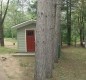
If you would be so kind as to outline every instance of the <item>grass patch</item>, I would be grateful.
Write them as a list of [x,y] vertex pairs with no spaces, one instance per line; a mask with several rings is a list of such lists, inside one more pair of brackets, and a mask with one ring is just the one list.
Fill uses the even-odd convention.
[[80,60],[84,60],[86,57],[86,49],[81,47],[75,47],[77,48],[73,47],[67,47],[69,48],[64,48],[62,49],[63,53],[63,57],[65,57],[69,59],[70,58],[71,59]]
[[86,49],[85,48],[77,47],[78,48],[72,47],[64,47],[62,50],[61,57],[58,63],[59,64],[55,64],[55,67],[53,75],[53,77],[54,75],[53,80],[86,80]]
[[4,47],[0,47],[0,54],[4,53],[8,54],[7,53],[11,54],[9,53],[15,53],[16,51],[16,49],[12,49]]

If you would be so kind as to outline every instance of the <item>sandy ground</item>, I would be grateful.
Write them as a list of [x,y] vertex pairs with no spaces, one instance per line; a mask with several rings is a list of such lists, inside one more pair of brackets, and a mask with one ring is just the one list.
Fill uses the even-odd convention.
[[[48,80],[86,80],[86,49],[80,48],[76,48],[72,47],[68,48],[69,47],[64,47],[62,50],[61,57],[58,62],[58,64],[55,64],[55,67],[53,71],[53,78]],[[20,56],[14,57],[10,54],[3,54],[5,55],[0,54],[0,62],[3,67],[4,70],[9,79],[10,80],[34,80],[34,75],[35,59],[34,57]],[[14,48],[14,46],[15,46],[16,49],[16,45],[14,45],[12,45],[14,44],[8,41],[5,45],[10,48]],[[3,57],[7,59],[5,59],[1,58]]]
[[[2,55],[0,55],[0,62],[2,65],[5,72],[9,79],[10,80],[21,80],[21,76],[22,72],[21,68],[19,64],[19,62],[16,58],[11,56],[12,55],[6,54]],[[5,58],[7,59],[4,59]]]
[[[6,54],[7,55],[0,55],[1,61],[3,68],[9,79],[10,80],[29,80],[27,79],[32,80],[34,79],[34,57],[14,57],[10,55]],[[6,59],[4,62],[2,59],[2,57],[5,57]]]
[[[22,56],[18,57],[20,56],[16,57],[12,56],[13,52],[12,54],[6,53],[2,54],[0,54],[0,62],[4,71],[8,78],[8,80],[29,80],[27,79],[32,80],[34,79],[34,57],[20,57]],[[10,40],[5,40],[5,47],[9,48],[10,50],[10,48],[13,49],[17,49],[17,43],[16,42],[8,41]],[[15,45],[13,44],[15,43]]]
[[[55,67],[53,71],[53,78],[48,80],[86,80],[86,50],[81,48],[80,49],[78,48],[66,48],[62,50],[61,58],[59,60],[58,64],[55,64]],[[35,73],[34,69],[35,63],[34,57],[20,56],[14,57],[10,55],[6,54],[8,55],[0,55],[0,59],[2,63],[3,67],[5,71],[8,76],[9,80],[34,80],[34,71]],[[2,61],[2,58],[3,56],[7,58],[5,61]]]

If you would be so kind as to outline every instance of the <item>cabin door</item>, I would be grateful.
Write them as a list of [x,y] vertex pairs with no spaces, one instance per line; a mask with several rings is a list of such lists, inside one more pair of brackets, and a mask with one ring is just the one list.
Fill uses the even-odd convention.
[[34,52],[35,50],[35,34],[34,30],[26,30],[26,42],[27,48],[27,52]]

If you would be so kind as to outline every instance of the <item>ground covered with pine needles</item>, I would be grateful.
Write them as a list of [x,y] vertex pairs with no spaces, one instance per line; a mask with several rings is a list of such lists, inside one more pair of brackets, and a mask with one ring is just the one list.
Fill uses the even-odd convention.
[[55,68],[53,73],[54,77],[54,79],[52,80],[86,80],[86,49],[82,48],[68,47],[64,47],[62,50],[62,52],[60,60],[59,60],[58,64],[55,64]]
[[[86,80],[86,49],[82,48],[69,47],[65,47],[63,48],[62,49],[61,57],[58,62],[58,63],[55,64],[55,67],[53,71],[53,78],[48,80]],[[20,58],[20,61],[23,61],[21,63],[21,67],[22,65],[24,72],[23,70],[24,77],[22,78],[26,78],[23,80],[29,80],[27,79],[32,80],[34,79],[34,64],[35,62],[33,57],[31,58],[32,57],[28,58],[27,57],[27,61],[25,57],[25,61],[24,58]],[[21,60],[22,59],[24,60]]]
[[[53,78],[51,79],[47,79],[50,80],[86,80],[86,49],[79,47],[78,48],[72,47],[63,47],[62,50],[61,57],[58,62],[57,64],[56,62],[53,72]],[[35,62],[35,58],[33,55],[32,57],[28,56],[19,56],[15,57],[7,54],[5,55],[1,55],[4,56],[8,59],[4,60],[6,61],[1,61],[4,69],[8,76],[9,80],[34,80],[34,74],[35,70],[34,72]],[[1,57],[0,55],[0,59],[2,60]]]

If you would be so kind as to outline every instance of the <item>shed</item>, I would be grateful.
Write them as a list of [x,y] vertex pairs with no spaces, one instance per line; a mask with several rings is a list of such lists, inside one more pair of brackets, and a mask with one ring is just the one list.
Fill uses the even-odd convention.
[[17,29],[17,38],[18,48],[18,52],[35,52],[35,31],[36,25],[36,21],[27,21],[22,23],[21,23],[12,27],[13,30],[13,28]]

